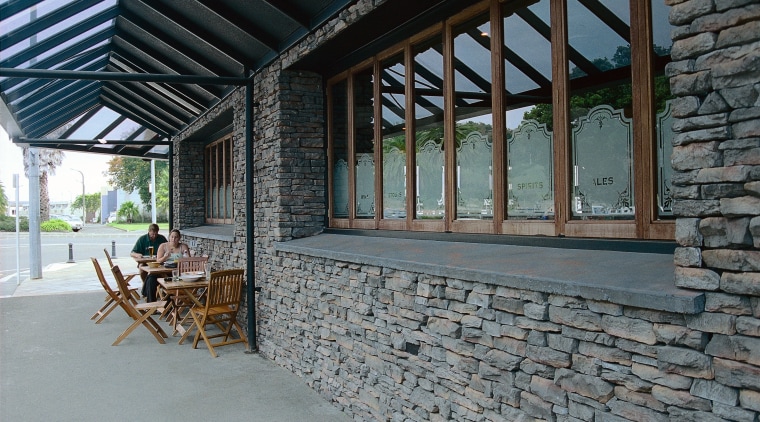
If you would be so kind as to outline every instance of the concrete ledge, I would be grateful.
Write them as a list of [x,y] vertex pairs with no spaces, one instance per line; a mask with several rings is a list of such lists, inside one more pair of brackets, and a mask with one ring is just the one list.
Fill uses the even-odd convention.
[[181,232],[183,236],[189,236],[206,239],[233,242],[234,240],[234,225],[204,225],[206,226],[201,226],[189,228],[183,228]]
[[275,244],[275,250],[354,263],[392,268],[407,271],[488,283],[513,288],[579,297],[641,308],[687,314],[695,314],[704,311],[704,293],[677,288],[674,284],[673,255],[611,251],[547,248],[527,246],[437,241],[331,234],[324,234]]

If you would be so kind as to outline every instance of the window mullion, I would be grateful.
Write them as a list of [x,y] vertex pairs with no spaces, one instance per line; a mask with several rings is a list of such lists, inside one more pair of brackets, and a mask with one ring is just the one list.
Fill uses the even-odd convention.
[[570,168],[570,139],[569,134],[570,126],[569,105],[570,93],[568,59],[567,25],[566,0],[550,1],[552,60],[552,77],[555,87],[552,98],[553,113],[554,159],[555,170],[554,174],[555,194],[555,231],[557,235],[565,233],[565,224],[570,218],[569,210],[570,200],[569,194],[572,184],[572,172]]
[[491,51],[493,128],[492,132],[493,150],[493,193],[493,213],[494,233],[502,233],[502,223],[505,218],[505,169],[506,158],[505,147],[506,110],[505,95],[505,85],[503,76],[505,71],[503,52],[504,39],[503,20],[501,10],[501,3],[497,1],[492,1],[490,9],[491,27]]
[[445,208],[444,231],[451,231],[451,225],[456,216],[456,205],[457,197],[456,186],[457,176],[455,127],[456,123],[455,108],[454,67],[453,50],[453,28],[449,22],[444,27],[442,32],[443,40],[443,63],[444,133],[445,199]]

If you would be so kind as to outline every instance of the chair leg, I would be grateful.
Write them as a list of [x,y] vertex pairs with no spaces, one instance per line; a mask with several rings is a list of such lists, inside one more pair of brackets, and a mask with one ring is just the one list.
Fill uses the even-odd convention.
[[109,296],[106,296],[104,305],[95,313],[92,315],[90,319],[93,320],[95,319],[100,315],[110,306],[114,303],[114,299]]
[[215,351],[213,346],[210,341],[208,336],[205,331],[206,318],[205,314],[201,321],[197,321],[197,317],[194,313],[192,318],[196,319],[196,323],[198,330],[194,339],[193,348],[197,348],[197,344],[201,335],[212,357],[216,358],[217,354]]
[[112,304],[111,305],[106,311],[101,314],[99,318],[95,321],[96,324],[100,324],[111,312],[119,306],[118,302],[111,300]]
[[158,327],[158,331],[153,327],[157,325],[151,316],[155,309],[153,310],[149,310],[145,312],[128,327],[116,340],[112,345],[113,346],[117,345],[140,325],[144,325],[161,344],[165,344],[165,339],[166,335],[160,327]]

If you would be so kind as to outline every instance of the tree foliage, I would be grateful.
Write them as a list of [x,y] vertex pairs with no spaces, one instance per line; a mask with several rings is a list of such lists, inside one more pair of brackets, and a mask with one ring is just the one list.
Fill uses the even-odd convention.
[[[88,217],[92,214],[97,215],[97,211],[100,210],[101,204],[101,193],[93,193],[85,195],[86,213],[85,213]],[[71,205],[72,208],[82,209],[82,195],[78,195]]]
[[134,217],[139,215],[140,213],[138,206],[134,202],[130,201],[127,201],[122,204],[117,212],[118,216],[124,219],[129,223],[131,223],[134,221]]
[[0,181],[0,215],[6,215],[8,207],[8,199],[5,193],[4,187],[2,181]]
[[[151,194],[149,188],[151,177],[150,161],[138,158],[124,157],[116,156],[108,162],[109,167],[107,171],[108,181],[112,186],[127,192],[138,192],[142,204],[148,209],[150,209],[151,203]],[[155,161],[157,185],[158,185],[159,175],[164,171],[168,172],[168,161]],[[157,208],[161,199],[159,195],[161,191],[161,187],[157,186]],[[168,177],[166,193],[168,197]]]
[[[38,163],[40,182],[40,221],[47,221],[49,218],[49,204],[48,179],[48,175],[54,175],[57,167],[61,165],[65,154],[61,150],[49,149],[38,149],[38,154],[39,158]],[[31,156],[29,153],[29,148],[23,148],[24,168],[26,177],[29,178],[30,162]]]

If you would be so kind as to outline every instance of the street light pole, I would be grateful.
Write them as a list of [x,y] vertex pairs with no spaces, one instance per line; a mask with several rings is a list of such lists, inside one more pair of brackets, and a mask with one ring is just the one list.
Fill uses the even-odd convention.
[[79,170],[75,169],[72,168],[71,170],[75,171],[80,173],[82,180],[82,198],[83,218],[82,216],[83,228],[86,224],[86,206],[85,185],[85,180],[83,172]]

